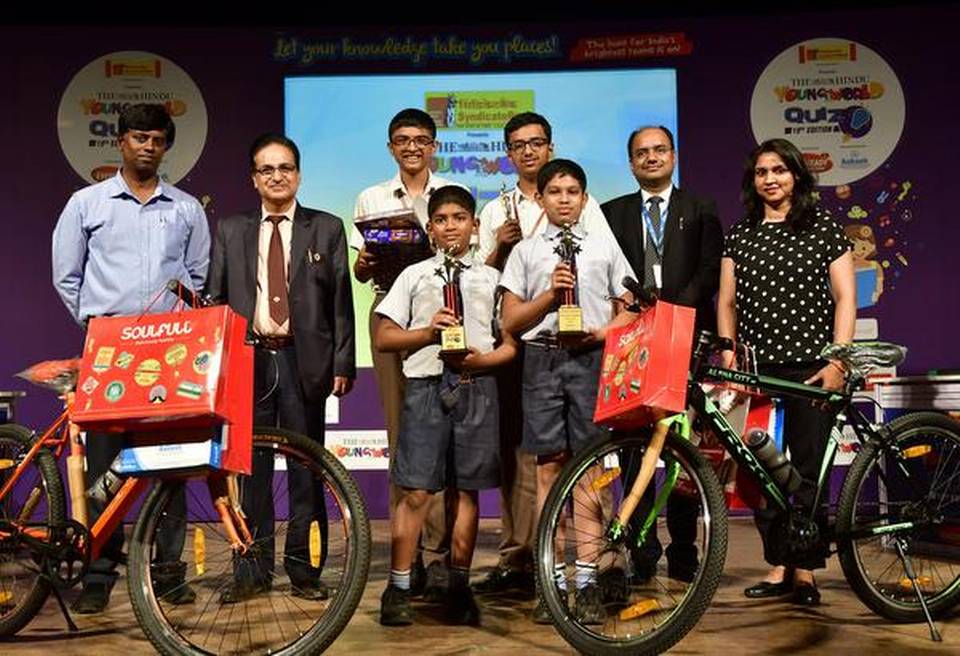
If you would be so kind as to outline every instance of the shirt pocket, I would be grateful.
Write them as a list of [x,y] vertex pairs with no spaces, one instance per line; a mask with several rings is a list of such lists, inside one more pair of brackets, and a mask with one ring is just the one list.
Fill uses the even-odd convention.
[[165,258],[172,261],[179,261],[184,259],[189,235],[189,227],[185,219],[174,209],[165,209],[158,211],[153,220],[153,228],[158,240],[158,244]]

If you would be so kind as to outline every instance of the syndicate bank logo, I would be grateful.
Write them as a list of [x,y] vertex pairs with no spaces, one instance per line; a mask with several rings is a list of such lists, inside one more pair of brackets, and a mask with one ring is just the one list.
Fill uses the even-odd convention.
[[869,159],[859,151],[853,150],[848,154],[841,156],[839,165],[841,168],[854,169],[858,169],[867,168],[869,165]]
[[851,62],[856,61],[858,56],[856,43],[850,42],[824,43],[820,42],[815,46],[804,44],[798,45],[798,62],[802,64],[809,63]]
[[188,320],[184,321],[178,321],[136,326],[127,326],[122,329],[120,338],[122,341],[131,340],[153,339],[157,338],[179,336],[190,334],[193,329],[191,322]]
[[514,114],[534,110],[534,95],[532,90],[507,90],[503,91],[461,91],[427,92],[425,96],[425,110],[434,120],[439,128],[452,129],[502,129],[505,124]]

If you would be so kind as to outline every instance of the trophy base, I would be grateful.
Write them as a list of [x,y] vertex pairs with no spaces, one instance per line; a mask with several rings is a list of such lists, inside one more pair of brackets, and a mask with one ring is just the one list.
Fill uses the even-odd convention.
[[574,305],[561,305],[558,310],[558,335],[562,337],[573,337],[585,334],[583,327],[582,307]]
[[445,328],[441,332],[441,355],[451,355],[465,353],[469,351],[466,344],[464,326],[454,326]]

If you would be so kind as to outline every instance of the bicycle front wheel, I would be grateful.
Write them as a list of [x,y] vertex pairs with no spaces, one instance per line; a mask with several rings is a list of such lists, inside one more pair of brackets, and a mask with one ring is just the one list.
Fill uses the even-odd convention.
[[358,605],[366,583],[370,556],[370,526],[360,491],[344,467],[322,445],[302,435],[280,429],[255,427],[253,439],[254,476],[240,478],[244,510],[253,542],[244,554],[233,551],[223,523],[214,509],[204,480],[186,482],[186,513],[176,495],[185,483],[165,480],[153,490],[140,513],[131,539],[129,559],[129,586],[131,601],[141,627],[161,654],[310,654],[322,652],[343,630]]
[[875,441],[865,445],[852,464],[843,485],[837,511],[838,553],[845,576],[858,597],[873,611],[890,620],[902,622],[923,622],[924,618],[919,599],[900,556],[898,547],[904,550],[911,561],[923,596],[933,617],[941,617],[960,602],[960,424],[943,414],[922,412],[902,416],[887,424],[890,449]]
[[[42,557],[28,547],[20,536],[20,532],[34,533],[39,539],[48,536],[51,528],[63,525],[65,518],[65,501],[63,487],[53,454],[42,448],[23,471],[11,491],[0,503],[0,637],[12,636],[25,626],[40,610],[50,593],[50,583],[41,574]],[[20,425],[0,425],[0,488],[4,485],[23,462],[34,442],[33,433]]]
[[[637,469],[649,442],[649,432],[601,438],[567,462],[547,498],[538,527],[537,572],[540,593],[557,630],[571,646],[588,655],[623,654],[657,654],[672,647],[695,626],[709,604],[718,586],[726,555],[727,515],[723,492],[713,470],[694,445],[671,431],[667,436],[652,485],[666,496],[671,488],[666,472],[677,471],[679,477],[667,505],[676,515],[675,532],[686,534],[682,545],[677,538],[666,550],[686,553],[687,566],[681,571],[652,562],[640,562],[643,550],[635,528],[624,540],[611,538],[608,530],[630,488],[629,472]],[[662,515],[656,522],[661,543],[669,539]],[[638,519],[650,514],[641,507],[634,513]]]

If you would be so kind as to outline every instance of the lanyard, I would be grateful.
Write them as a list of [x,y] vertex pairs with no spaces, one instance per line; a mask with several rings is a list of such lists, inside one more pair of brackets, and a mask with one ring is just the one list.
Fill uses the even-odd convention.
[[662,259],[663,252],[664,218],[664,213],[661,214],[659,227],[655,229],[653,223],[652,215],[648,207],[648,202],[642,202],[641,207],[641,212],[646,229],[647,237],[653,244],[658,257]]

